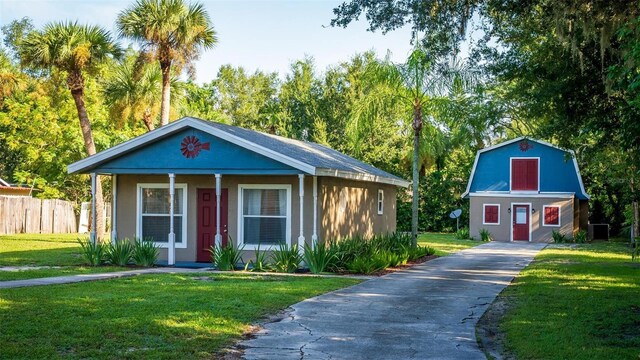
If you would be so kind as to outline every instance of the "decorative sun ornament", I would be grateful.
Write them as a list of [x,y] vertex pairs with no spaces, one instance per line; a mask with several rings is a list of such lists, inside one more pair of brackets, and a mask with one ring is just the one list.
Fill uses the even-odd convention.
[[522,152],[524,152],[528,151],[528,150],[533,148],[533,145],[531,144],[525,139],[520,142],[519,147]]
[[195,136],[186,136],[181,143],[181,151],[183,155],[187,158],[194,158],[198,156],[201,150],[210,150],[210,142],[205,143],[201,143],[199,139]]

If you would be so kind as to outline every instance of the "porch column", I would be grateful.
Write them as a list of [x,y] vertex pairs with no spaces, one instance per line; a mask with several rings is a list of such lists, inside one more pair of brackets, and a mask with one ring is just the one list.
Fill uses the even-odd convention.
[[91,178],[91,226],[90,239],[91,243],[95,244],[97,240],[96,233],[97,222],[96,215],[96,180],[97,182],[96,176],[97,176],[95,172],[90,174]]
[[175,265],[175,244],[174,221],[174,208],[175,186],[175,173],[169,173],[169,182],[170,204],[170,231],[168,235],[168,265],[170,266]]
[[117,175],[112,173],[112,198],[111,207],[112,211],[111,218],[111,238],[112,244],[115,244],[117,240]]
[[313,179],[313,228],[312,241],[312,245],[314,248],[318,240],[317,231],[317,211],[318,205],[317,180],[317,176],[314,176]]
[[304,218],[304,178],[305,178],[304,174],[299,174],[299,195],[300,199],[299,203],[300,221],[299,228],[298,247],[300,252],[304,251],[305,239],[303,234]]
[[215,244],[216,248],[220,248],[222,244],[221,228],[220,221],[221,215],[220,217],[221,207],[221,174],[215,174],[215,179],[216,201],[216,227]]

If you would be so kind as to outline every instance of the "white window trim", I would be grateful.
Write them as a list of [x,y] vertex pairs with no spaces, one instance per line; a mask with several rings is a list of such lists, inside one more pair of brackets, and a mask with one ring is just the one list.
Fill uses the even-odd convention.
[[[543,205],[542,218],[543,226],[548,227],[561,227],[561,222],[562,224],[561,217],[561,206],[557,205]],[[553,207],[558,208],[558,224],[547,224],[546,221],[546,215],[545,217],[546,212],[546,208],[551,208]]]
[[[136,216],[136,236],[142,240],[142,188],[169,188],[169,183],[137,183],[137,192],[136,199],[137,197]],[[175,189],[183,189],[183,195],[182,206],[183,212],[180,216],[182,217],[182,242],[175,242],[175,248],[187,248],[187,209],[188,187],[186,183],[175,183]],[[168,242],[153,242],[160,248],[168,248]]]
[[[500,225],[501,217],[501,208],[500,204],[483,204],[483,215],[482,213],[483,221],[483,225]],[[486,207],[489,206],[497,206],[498,208],[498,222],[496,223],[487,223],[485,218],[486,212]]]
[[[536,194],[540,192],[541,182],[540,184],[541,178],[541,172],[540,174],[541,166],[541,157],[510,157],[509,170],[509,189],[511,193],[518,194],[524,194],[522,195],[531,194]],[[512,190],[512,182],[513,176],[512,172],[513,164],[513,160],[517,160],[520,159],[537,159],[538,168],[537,171],[538,178],[537,185],[537,190]]]
[[377,214],[379,215],[383,215],[384,211],[384,190],[382,189],[378,189],[377,208]]
[[[291,223],[292,215],[291,211],[292,201],[292,186],[289,184],[238,184],[238,220],[237,220],[238,236],[237,242],[239,248],[244,246],[244,250],[256,250],[259,246],[256,244],[245,244],[244,239],[243,190],[246,189],[276,189],[280,190],[284,189],[287,193],[286,197],[287,201],[286,212],[286,231],[285,240],[288,245],[291,245]],[[260,245],[260,250],[264,250],[268,251],[277,249],[279,245]]]

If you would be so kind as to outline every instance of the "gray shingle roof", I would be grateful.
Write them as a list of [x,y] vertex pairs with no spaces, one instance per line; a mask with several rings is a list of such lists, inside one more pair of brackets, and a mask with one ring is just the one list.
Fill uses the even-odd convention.
[[386,172],[325,146],[315,143],[296,140],[215,122],[189,117],[185,117],[178,120],[74,163],[68,166],[68,173],[89,173],[105,162],[118,157],[190,127],[199,129],[266,156],[294,167],[305,173],[320,176],[338,177],[358,180],[391,184],[402,186],[408,186],[409,182],[401,178]]
[[406,180],[384,171],[323,145],[306,141],[301,141],[229,125],[193,118],[193,119],[214,127],[220,130],[234,135],[264,147],[278,152],[284,155],[298,160],[314,167],[331,170],[335,170],[367,174],[379,177],[383,177],[400,181],[406,181]]

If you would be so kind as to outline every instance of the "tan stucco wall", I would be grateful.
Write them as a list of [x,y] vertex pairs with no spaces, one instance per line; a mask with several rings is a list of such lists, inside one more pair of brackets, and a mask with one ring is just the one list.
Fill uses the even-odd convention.
[[[318,235],[320,240],[359,233],[366,235],[395,231],[396,221],[396,186],[318,177]],[[298,239],[300,218],[299,207],[300,201],[298,189],[299,176],[226,176],[222,175],[222,189],[228,189],[228,233],[236,244],[238,236],[238,184],[291,184],[291,241],[295,243]],[[137,183],[168,183],[168,176],[154,175],[118,175],[117,230],[119,238],[133,238],[136,234]],[[176,248],[176,261],[194,261],[196,252],[197,210],[197,188],[215,188],[215,176],[187,175],[176,175],[176,184],[187,183],[187,249]],[[310,244],[313,232],[313,176],[305,176],[304,188],[304,231],[305,241]],[[339,189],[345,185],[349,193],[347,211],[342,213],[337,211],[339,200]],[[384,215],[377,215],[377,189],[385,189]],[[246,262],[253,256],[254,250],[246,251],[243,257]],[[160,259],[166,259],[166,250],[161,249]]]
[[[480,229],[485,228],[493,235],[494,240],[499,241],[510,241],[511,237],[511,232],[512,214],[507,211],[513,203],[531,203],[532,208],[535,209],[535,213],[530,214],[531,228],[531,242],[548,242],[552,240],[551,235],[553,230],[559,231],[569,237],[573,236],[574,217],[575,215],[573,199],[549,198],[503,197],[472,197],[470,199],[470,235],[475,238],[480,238]],[[560,206],[560,217],[561,215],[560,227],[554,226],[543,226],[543,205],[556,205]],[[483,204],[500,204],[500,225],[490,224],[483,225]]]
[[[322,205],[321,228],[320,236],[322,240],[333,239],[338,239],[355,235],[370,236],[375,234],[395,232],[396,228],[396,187],[392,185],[364,182],[335,178],[321,178],[319,182],[319,201]],[[378,189],[384,190],[384,209],[382,215],[378,215],[377,210]],[[341,198],[340,194],[344,188],[345,193],[344,208],[341,207]]]

